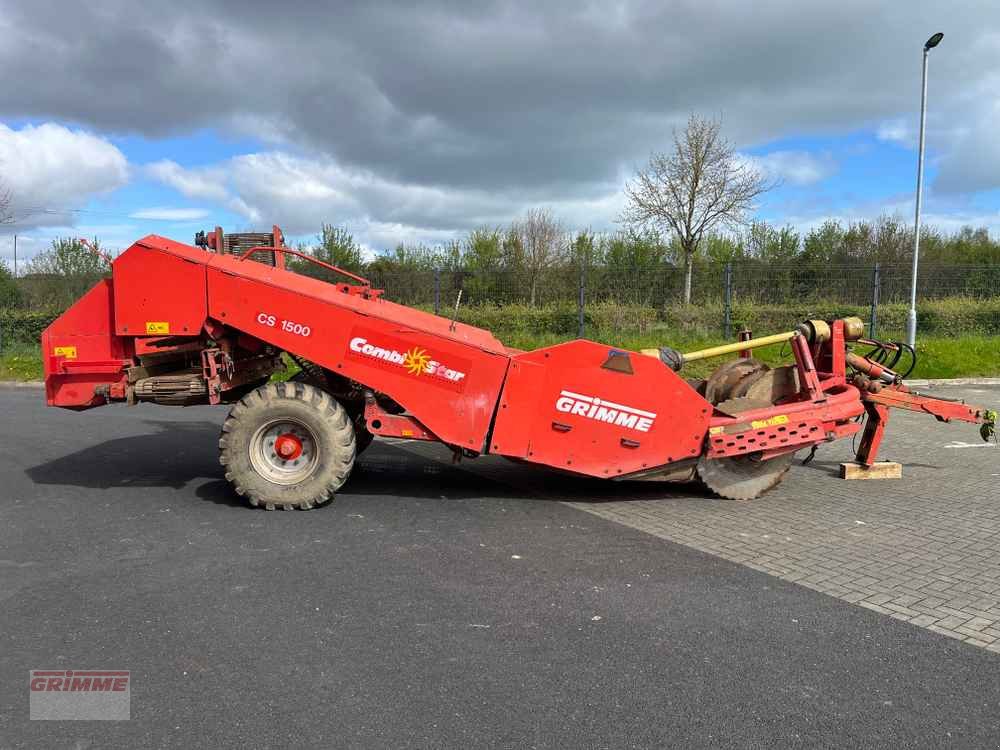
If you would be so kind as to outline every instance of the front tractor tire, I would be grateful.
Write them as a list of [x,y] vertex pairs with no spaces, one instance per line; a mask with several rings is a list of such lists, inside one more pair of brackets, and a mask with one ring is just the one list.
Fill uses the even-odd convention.
[[306,383],[269,383],[246,395],[235,404],[223,425],[220,440],[220,462],[225,468],[225,476],[236,492],[255,507],[293,509],[308,509],[328,503],[347,480],[353,467],[356,453],[355,428],[345,408],[326,392]]

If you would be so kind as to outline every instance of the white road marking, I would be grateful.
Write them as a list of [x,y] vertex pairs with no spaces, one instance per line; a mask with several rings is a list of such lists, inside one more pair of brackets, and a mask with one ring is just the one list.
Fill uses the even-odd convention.
[[996,448],[997,444],[992,442],[972,443],[968,443],[957,440],[943,446],[946,448],[954,448],[958,449],[965,448]]

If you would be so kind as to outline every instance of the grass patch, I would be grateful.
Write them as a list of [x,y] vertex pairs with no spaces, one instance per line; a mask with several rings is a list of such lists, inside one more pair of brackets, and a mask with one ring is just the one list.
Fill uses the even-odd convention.
[[0,380],[19,381],[38,380],[42,379],[42,362],[40,348],[36,345],[16,343],[5,347],[0,354]]
[[930,378],[990,377],[1000,375],[1000,336],[990,336],[963,335],[963,336],[917,339],[918,362],[917,367],[911,377],[916,378]]

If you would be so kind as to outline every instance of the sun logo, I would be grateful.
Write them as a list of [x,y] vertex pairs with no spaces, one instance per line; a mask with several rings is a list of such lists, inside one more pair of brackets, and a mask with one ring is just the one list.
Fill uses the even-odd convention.
[[410,374],[419,375],[428,370],[431,358],[425,350],[415,347],[407,352],[404,357],[403,365]]

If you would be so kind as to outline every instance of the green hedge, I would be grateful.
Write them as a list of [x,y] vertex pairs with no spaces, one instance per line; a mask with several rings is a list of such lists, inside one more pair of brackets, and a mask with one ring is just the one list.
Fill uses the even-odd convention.
[[61,313],[57,311],[35,311],[0,309],[0,339],[5,344],[13,342],[22,343],[39,343],[42,331]]
[[[599,303],[586,306],[585,321],[587,336],[599,331],[641,333],[652,331],[675,331],[701,335],[717,335],[723,328],[724,311],[721,304],[668,306],[663,308],[609,303]],[[548,305],[533,307],[516,304],[501,306],[485,304],[460,309],[458,320],[490,330],[502,339],[504,334],[550,334],[560,336],[575,336],[578,329],[578,310],[574,304]],[[937,335],[977,334],[984,335],[1000,335],[1000,299],[989,300],[954,298],[945,300],[923,302],[918,305],[918,328],[923,333]],[[812,302],[801,304],[775,305],[735,304],[732,313],[734,330],[746,326],[759,334],[787,330],[808,317],[830,319],[855,315],[869,324],[870,307],[832,302]],[[879,333],[898,334],[905,331],[908,304],[887,304],[879,306]]]
[[[969,334],[992,335],[1000,334],[1000,299],[953,298],[918,303],[918,330],[922,333],[936,336]],[[735,305],[733,313],[734,327],[745,324],[757,332],[784,330],[804,319],[814,317],[829,319],[854,315],[869,323],[871,311],[869,306],[846,305],[834,302],[800,305],[771,306]],[[878,309],[878,335],[899,334],[905,331],[909,304],[881,304]],[[702,312],[709,318],[703,322],[707,330],[717,329],[722,313],[721,306],[715,310]]]
[[[586,335],[595,336],[602,332],[639,334],[654,331],[675,332],[708,336],[718,335],[723,326],[723,308],[720,304],[657,307],[598,303],[585,307]],[[491,331],[501,339],[514,335],[549,335],[568,338],[576,335],[578,328],[578,311],[575,304],[555,304],[532,307],[520,304],[502,305],[484,304],[460,308],[459,320]],[[918,326],[921,333],[939,336],[974,334],[991,336],[1000,334],[1000,299],[987,300],[955,298],[920,303],[918,307]],[[812,317],[833,318],[854,315],[868,322],[871,308],[832,302],[813,302],[802,304],[776,305],[735,304],[732,316],[734,330],[746,325],[757,334],[787,330],[802,320]],[[0,332],[5,342],[36,343],[42,331],[59,313],[55,311],[0,310]],[[879,307],[879,333],[897,335],[905,331],[907,304],[887,304]]]

